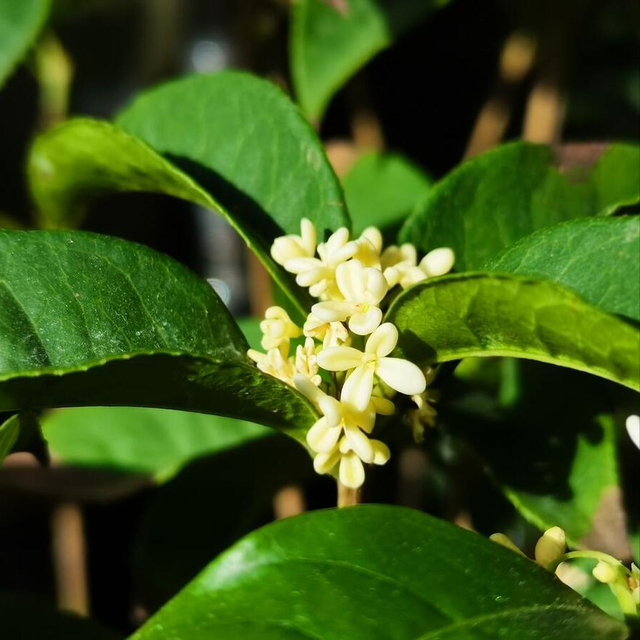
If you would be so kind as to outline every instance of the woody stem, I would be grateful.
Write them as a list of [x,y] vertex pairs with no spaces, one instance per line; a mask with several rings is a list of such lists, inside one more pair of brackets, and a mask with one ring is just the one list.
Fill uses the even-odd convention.
[[338,489],[337,504],[338,508],[340,508],[357,505],[360,501],[361,495],[361,489],[354,489],[344,486],[338,479],[337,484]]

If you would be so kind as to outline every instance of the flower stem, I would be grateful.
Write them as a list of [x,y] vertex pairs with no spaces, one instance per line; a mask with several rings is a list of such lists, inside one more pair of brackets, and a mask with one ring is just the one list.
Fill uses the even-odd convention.
[[347,487],[339,481],[337,483],[338,491],[337,506],[340,508],[357,505],[360,501],[361,495],[361,489],[354,489]]

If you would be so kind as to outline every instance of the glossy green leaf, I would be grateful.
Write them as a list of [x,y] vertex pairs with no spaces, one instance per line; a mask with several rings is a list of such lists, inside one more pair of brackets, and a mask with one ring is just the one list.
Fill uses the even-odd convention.
[[321,0],[300,0],[292,5],[292,24],[290,38],[291,71],[296,94],[304,112],[313,120],[319,120],[332,96],[354,73],[378,53],[392,44],[394,39],[430,13],[446,4],[449,0],[349,0],[343,3],[332,3],[345,6],[342,11]]
[[354,235],[359,235],[367,226],[375,226],[384,231],[395,231],[420,200],[429,192],[431,180],[423,171],[401,155],[372,152],[360,157],[344,177],[343,182],[347,206],[352,222]]
[[421,364],[451,361],[467,357],[508,356],[531,359],[588,372],[640,391],[640,333],[637,328],[588,304],[572,292],[551,282],[520,276],[476,274],[471,273],[433,279],[418,284],[399,295],[385,317],[399,328],[400,336],[397,354]]
[[190,200],[224,215],[263,262],[274,278],[305,311],[308,306],[305,295],[270,257],[269,248],[274,238],[285,233],[299,233],[300,219],[306,216],[315,223],[320,237],[341,226],[350,226],[340,186],[316,135],[295,107],[281,91],[269,82],[238,72],[223,72],[218,74],[193,76],[169,83],[143,94],[118,117],[118,126],[129,135],[105,123],[85,120],[72,121],[44,134],[35,143],[29,160],[31,187],[44,222],[50,226],[75,226],[80,222],[89,200],[109,191],[154,191]]
[[0,86],[4,83],[20,60],[24,57],[38,35],[48,16],[50,5],[50,0],[3,0],[0,4]]
[[14,593],[0,593],[0,634],[3,640],[113,640],[122,639],[123,635],[105,628],[96,622],[73,614],[59,611],[52,605],[30,595]]
[[248,422],[216,416],[158,409],[121,407],[84,407],[58,410],[50,413],[42,421],[43,430],[51,450],[62,463],[75,466],[103,468],[152,475],[159,481],[165,481],[192,459],[234,447],[270,433],[265,427]]
[[555,637],[561,628],[564,636],[590,640],[621,639],[627,636],[625,627],[591,605],[539,566],[484,538],[416,511],[397,507],[371,505],[338,510],[318,511],[277,522],[251,534],[217,559],[132,637],[136,640],[207,637],[288,639],[308,637],[326,640],[360,639],[433,640],[437,639],[482,640],[499,637],[538,640]]
[[133,559],[136,597],[149,611],[155,611],[187,584],[215,557],[244,535],[273,519],[273,497],[282,487],[303,482],[314,474],[308,455],[300,446],[284,436],[272,435],[192,462],[168,483],[159,488],[142,517],[134,538]]
[[405,223],[400,235],[402,242],[413,242],[425,251],[440,246],[451,246],[456,253],[456,266],[459,271],[482,268],[502,250],[535,231],[569,219],[611,214],[619,207],[640,202],[640,186],[637,167],[640,163],[640,148],[625,144],[599,145],[573,145],[555,150],[546,146],[517,142],[508,144],[465,162],[434,186],[423,203]]
[[241,332],[210,286],[174,261],[145,247],[114,238],[79,232],[51,231],[0,231],[0,410],[65,406],[146,406],[187,410],[240,418],[283,429],[299,438],[314,420],[315,412],[301,395],[272,377],[262,374],[246,356],[247,345]]
[[513,273],[547,278],[573,289],[589,302],[606,311],[623,315],[640,321],[640,216],[623,216],[619,218],[594,218],[567,222],[538,231],[509,247],[484,268],[489,271]]
[[476,383],[462,383],[464,391],[452,388],[447,394],[452,400],[443,399],[440,414],[442,428],[468,442],[481,457],[491,475],[524,517],[542,530],[558,525],[564,529],[572,546],[586,546],[595,539],[609,542],[609,551],[620,556],[624,555],[626,544],[624,532],[611,527],[607,514],[620,507],[620,481],[616,456],[616,431],[612,413],[611,384],[586,374],[531,361],[506,359],[479,359],[475,362],[465,361],[478,367],[483,380],[482,388]]

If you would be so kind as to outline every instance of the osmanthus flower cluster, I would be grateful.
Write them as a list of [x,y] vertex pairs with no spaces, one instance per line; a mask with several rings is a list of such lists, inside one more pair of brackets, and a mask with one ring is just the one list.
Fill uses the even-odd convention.
[[[250,349],[248,354],[261,370],[295,387],[314,404],[321,416],[307,433],[307,442],[314,455],[314,467],[319,474],[337,472],[341,483],[354,490],[363,484],[365,475],[364,464],[385,464],[391,456],[388,447],[381,441],[372,437],[377,415],[391,415],[396,411],[392,399],[397,392],[411,397],[417,407],[408,414],[415,437],[419,440],[426,424],[433,425],[435,416],[427,386],[434,377],[430,368],[423,371],[411,361],[390,356],[398,341],[398,331],[392,323],[382,322],[385,299],[395,287],[405,288],[430,277],[443,275],[450,271],[454,262],[453,252],[445,247],[429,252],[420,262],[414,245],[390,246],[383,250],[382,234],[372,226],[352,241],[346,228],[337,229],[325,242],[318,244],[316,230],[310,220],[302,219],[300,235],[288,235],[275,239],[271,249],[271,256],[319,301],[312,306],[303,327],[297,327],[283,308],[269,307],[261,324],[263,353]],[[302,340],[291,354],[291,341],[297,338]]]
[[[593,577],[598,581],[609,586],[617,600],[623,613],[630,617],[640,617],[640,570],[634,563],[628,568],[615,558],[603,552],[587,550],[567,551],[566,534],[562,528],[555,526],[546,530],[536,544],[534,554],[536,562],[545,568],[562,576],[558,570],[569,561],[580,558],[594,560],[596,564],[592,571]],[[523,552],[508,537],[501,533],[496,533],[489,537],[494,541],[524,556]]]

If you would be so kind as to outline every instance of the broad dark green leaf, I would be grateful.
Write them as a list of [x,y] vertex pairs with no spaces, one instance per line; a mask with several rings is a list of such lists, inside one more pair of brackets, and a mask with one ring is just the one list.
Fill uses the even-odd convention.
[[434,186],[423,203],[407,221],[401,232],[401,241],[415,243],[425,251],[440,246],[449,246],[455,250],[458,271],[482,268],[502,250],[535,231],[570,219],[610,214],[621,206],[637,203],[640,199],[640,186],[637,169],[640,163],[640,149],[636,146],[624,144],[600,145],[573,145],[556,149],[546,146],[518,142],[508,144],[465,162]]
[[384,232],[395,231],[405,218],[428,192],[432,181],[422,170],[400,155],[371,152],[360,157],[344,177],[343,183],[348,210],[352,221],[354,234],[359,235],[367,226],[376,226]]
[[118,124],[128,135],[105,123],[85,120],[72,121],[41,136],[34,145],[29,162],[32,191],[45,223],[51,226],[75,226],[81,220],[89,200],[109,191],[154,191],[190,200],[223,214],[263,262],[274,278],[306,310],[305,295],[270,257],[269,248],[274,238],[285,233],[299,233],[300,219],[306,216],[315,223],[320,237],[341,226],[350,226],[340,185],[328,162],[320,141],[296,108],[279,89],[270,83],[244,73],[223,72],[213,75],[193,76],[169,83],[142,95],[118,117]]
[[113,640],[122,639],[123,635],[107,629],[95,622],[72,614],[58,611],[51,605],[31,595],[12,593],[0,593],[0,635],[3,640]]
[[604,614],[534,563],[476,534],[406,508],[371,505],[338,510],[318,511],[277,522],[251,534],[217,559],[132,637],[136,640],[209,637],[289,639],[307,637],[329,640],[358,639],[433,640],[437,639],[482,640],[499,637],[533,640],[561,637],[588,640],[622,639],[628,636],[624,625]]
[[153,475],[158,482],[165,481],[192,459],[232,448],[270,433],[265,427],[244,421],[194,413],[157,409],[122,407],[84,407],[79,408],[56,410],[42,419],[42,427],[51,450],[62,463],[75,466],[92,467]]
[[240,538],[273,518],[273,497],[282,487],[303,482],[314,474],[307,454],[300,446],[283,436],[273,435],[193,462],[157,491],[150,505],[143,515],[134,540],[133,568],[135,581],[136,598],[150,611],[155,611],[178,592],[219,554]]
[[300,0],[292,5],[292,23],[290,39],[291,72],[294,80],[295,92],[305,114],[312,120],[319,120],[333,94],[360,68],[378,53],[392,44],[395,38],[418,22],[423,17],[446,4],[449,0],[350,0],[332,4],[343,5],[344,10],[338,10],[322,0]]
[[385,317],[399,328],[400,337],[397,353],[421,364],[451,361],[467,357],[508,356],[537,360],[588,372],[640,391],[640,332],[625,322],[588,304],[572,292],[551,282],[520,276],[476,274],[471,273],[433,279],[418,284],[398,296]]
[[113,238],[80,232],[50,231],[0,231],[0,411],[41,407],[122,405],[180,409],[235,417],[287,430],[300,438],[316,415],[310,405],[296,391],[259,371],[246,356],[247,343],[229,313],[208,284],[171,259],[147,248]]
[[[475,361],[466,360],[440,406],[441,425],[444,430],[466,440],[480,456],[492,476],[523,516],[541,530],[558,525],[565,530],[572,546],[587,546],[597,540],[600,547],[606,541],[609,551],[620,557],[628,550],[624,531],[612,527],[607,515],[621,508],[621,487],[616,456],[616,437],[610,383],[582,373],[531,361],[506,359],[479,359]],[[478,366],[484,385],[463,383],[469,365]]]
[[15,67],[24,56],[38,35],[45,22],[49,12],[50,0],[3,0],[0,4],[0,87],[4,83]]
[[538,231],[509,247],[487,265],[485,270],[543,277],[571,288],[589,302],[606,311],[622,315],[640,321],[640,216],[623,216],[619,218],[595,218],[571,221]]

